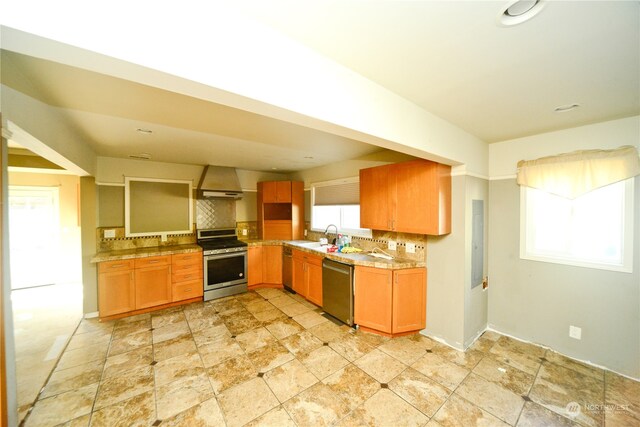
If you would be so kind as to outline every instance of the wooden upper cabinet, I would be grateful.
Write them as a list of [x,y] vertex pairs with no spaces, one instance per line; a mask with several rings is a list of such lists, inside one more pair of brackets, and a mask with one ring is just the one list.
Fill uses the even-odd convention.
[[391,230],[389,194],[389,182],[390,168],[386,166],[364,169],[360,170],[360,227],[379,230]]
[[261,239],[287,240],[304,239],[304,183],[297,181],[266,181],[258,183],[257,207],[258,225],[258,234]]
[[267,182],[263,182],[263,203],[291,203],[292,199],[291,181],[269,181]]
[[360,170],[360,199],[361,227],[382,230],[433,235],[447,234],[451,232],[451,183],[450,166],[424,160],[418,160],[402,163]]

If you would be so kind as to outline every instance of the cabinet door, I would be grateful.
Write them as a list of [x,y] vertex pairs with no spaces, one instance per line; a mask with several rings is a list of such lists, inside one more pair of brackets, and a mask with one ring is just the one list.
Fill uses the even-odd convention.
[[136,309],[140,309],[168,303],[172,301],[171,288],[171,270],[170,265],[164,265],[135,269],[135,293]]
[[99,274],[98,287],[99,316],[104,317],[127,312],[135,310],[135,306],[134,275],[133,270],[121,270],[119,271],[110,271]]
[[306,298],[313,303],[321,307],[323,303],[322,286],[322,258],[312,256],[308,256],[306,264],[306,277],[308,284],[308,292]]
[[263,283],[272,284],[282,284],[282,246],[263,246]]
[[248,271],[248,286],[251,286],[263,283],[263,247],[259,246],[253,246],[248,248],[248,257],[247,261],[248,265],[247,269]]
[[291,186],[291,181],[276,181],[276,185],[277,203],[291,203],[292,199]]
[[305,262],[303,256],[299,255],[299,251],[294,250],[292,260],[292,286],[294,291],[304,297],[306,297],[308,292],[307,287],[308,283],[305,279],[305,268],[304,266]]
[[262,189],[262,199],[263,203],[278,203],[277,196],[277,186],[276,182],[272,181],[260,182]]
[[399,270],[394,271],[393,298],[393,309],[392,330],[394,334],[397,333],[420,330],[426,328],[426,269],[422,268]]
[[291,220],[264,220],[264,231],[263,240],[292,240],[292,224]]
[[392,333],[392,272],[389,270],[356,266],[355,271],[354,320],[356,324],[365,327],[388,333]]
[[450,233],[450,167],[426,160],[419,160],[394,165],[394,175],[396,182],[396,206],[394,215],[395,219],[394,230],[400,232],[435,235]]
[[391,218],[389,213],[391,209],[389,183],[390,176],[389,172],[390,168],[385,166],[383,167],[368,168],[360,170],[360,227],[381,230],[391,230]]

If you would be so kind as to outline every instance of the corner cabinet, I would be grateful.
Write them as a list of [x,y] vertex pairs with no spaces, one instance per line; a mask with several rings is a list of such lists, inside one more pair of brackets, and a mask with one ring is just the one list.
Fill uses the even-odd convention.
[[361,228],[390,231],[432,235],[443,235],[451,232],[451,166],[425,160],[412,161],[360,170],[360,224]]
[[261,287],[271,287],[282,288],[282,265],[283,259],[282,250],[282,246],[276,245],[266,245],[264,246],[250,246],[248,249],[248,287],[251,289]]
[[414,333],[426,327],[426,268],[418,268],[393,270],[356,266],[355,271],[354,320],[361,328],[387,336],[400,336]]
[[267,181],[258,183],[257,205],[258,227],[258,234],[260,239],[269,240],[294,240],[303,239],[304,229],[304,182],[292,181]]

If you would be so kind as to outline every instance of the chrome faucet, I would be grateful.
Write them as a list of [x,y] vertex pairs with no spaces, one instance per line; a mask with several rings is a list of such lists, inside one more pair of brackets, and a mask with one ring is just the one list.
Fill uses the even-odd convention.
[[334,227],[336,231],[336,240],[338,235],[339,234],[337,226],[333,224],[329,224],[326,228],[324,233],[326,237],[327,235],[328,237],[328,231],[330,227]]

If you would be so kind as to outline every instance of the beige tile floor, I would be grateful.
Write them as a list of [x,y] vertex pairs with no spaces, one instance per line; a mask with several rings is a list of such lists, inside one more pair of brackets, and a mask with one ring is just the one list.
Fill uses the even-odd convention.
[[27,410],[35,401],[55,366],[58,359],[82,318],[82,284],[58,284],[39,287],[12,290],[11,296],[14,326],[14,339],[16,359],[17,392],[19,411],[19,419],[23,419]]
[[320,309],[301,299],[270,288],[231,297],[103,323],[91,320],[83,321],[26,421],[27,426],[293,426],[521,426],[640,426],[640,384],[615,374],[576,362],[553,352],[488,331],[466,352],[458,352],[420,335],[389,339],[333,324],[320,315]]

